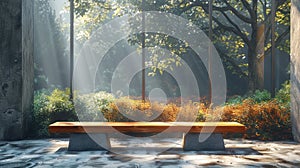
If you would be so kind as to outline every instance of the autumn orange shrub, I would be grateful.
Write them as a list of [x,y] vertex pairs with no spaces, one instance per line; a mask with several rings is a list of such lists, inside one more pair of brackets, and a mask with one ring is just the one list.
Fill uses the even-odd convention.
[[274,100],[269,101],[260,103],[256,103],[250,99],[245,99],[241,104],[231,105],[226,105],[223,109],[222,121],[234,121],[239,122],[243,124],[247,127],[246,138],[254,139],[269,140],[276,140],[291,139],[292,137],[291,130],[290,111],[290,107],[282,106],[278,101]]
[[292,137],[291,131],[290,112],[289,107],[283,106],[278,101],[274,100],[258,103],[255,102],[251,99],[245,99],[242,103],[226,105],[222,107],[218,107],[213,109],[207,107],[202,103],[189,102],[180,107],[172,103],[165,105],[155,102],[151,104],[147,101],[143,103],[141,100],[121,99],[111,104],[111,110],[104,113],[104,117],[109,121],[158,121],[162,122],[187,121],[232,121],[241,123],[245,125],[247,129],[245,136],[245,138],[267,140],[278,140],[291,139]]
[[[110,104],[110,110],[103,112],[105,118],[109,121],[158,121],[162,122],[189,121],[230,121],[242,123],[246,126],[247,130],[244,136],[245,138],[267,140],[283,140],[292,139],[290,114],[289,85],[287,85],[282,89],[280,90],[275,98],[271,98],[270,94],[266,91],[256,91],[246,97],[242,97],[238,96],[233,99],[228,101],[225,105],[213,108],[212,107],[208,107],[206,103],[201,103],[190,100],[177,99],[173,102],[168,102],[168,104],[162,104],[158,102],[153,102],[130,99],[131,98],[124,98],[116,99],[114,102]],[[180,107],[179,101],[184,102]]]
[[[158,102],[151,102],[147,101],[143,102],[142,100],[135,100],[127,98],[121,98],[116,100],[110,104],[110,107],[108,111],[102,111],[103,115],[107,121],[122,121],[126,122],[135,121],[156,121],[163,122],[186,121],[196,121],[199,116],[199,103],[194,103],[196,102],[189,101],[180,107],[174,103],[163,104]],[[202,109],[204,109],[204,105],[201,105]]]
[[179,107],[172,103],[165,105],[155,102],[151,104],[148,101],[144,102],[140,100],[120,99],[110,105],[111,109],[104,113],[104,117],[109,121],[152,121],[168,122],[181,121],[230,121],[242,123],[246,126],[247,130],[244,138],[267,140],[283,140],[292,138],[290,116],[290,109],[287,107],[282,105],[275,100],[265,102],[257,103],[250,99],[245,99],[241,104],[226,105],[222,107],[218,107],[213,109],[207,108],[204,104],[191,102]]

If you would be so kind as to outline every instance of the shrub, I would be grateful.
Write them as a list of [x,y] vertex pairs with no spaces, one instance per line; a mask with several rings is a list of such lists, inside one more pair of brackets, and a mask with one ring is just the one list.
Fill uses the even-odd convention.
[[58,121],[76,121],[77,119],[72,102],[69,101],[69,90],[64,91],[56,89],[55,90],[50,93],[50,92],[46,90],[36,91],[35,94],[34,98],[33,121],[32,127],[34,134],[31,136],[41,137],[45,137],[49,136],[48,130],[48,126],[52,123]]
[[262,90],[257,90],[254,92],[249,92],[246,96],[242,97],[243,96],[237,96],[231,97],[231,98],[227,100],[226,105],[228,105],[241,104],[244,100],[249,99],[253,100],[255,103],[259,103],[269,101],[271,100],[271,95],[268,91],[264,90],[260,91]]
[[252,94],[248,97],[248,98],[252,99],[255,103],[259,103],[269,101],[271,100],[271,95],[268,91],[264,90],[260,91],[261,90],[257,90]]
[[34,95],[34,99],[33,116],[33,121],[31,127],[32,131],[29,131],[32,133],[32,137],[33,136],[41,137],[48,136],[48,125],[50,122],[50,112],[49,114],[46,108],[46,107],[48,103],[48,97],[50,93],[46,90],[39,90],[41,91],[36,91]]
[[139,121],[175,121],[178,113],[179,109],[176,105],[171,103],[166,105],[162,104],[158,102],[152,102],[152,104],[151,105],[149,101],[135,100],[124,97],[123,98],[117,99],[112,103],[110,105],[110,110],[104,111],[102,111],[103,114],[107,121],[122,121],[126,122]]
[[107,121],[131,122],[134,121],[142,121],[165,122],[170,122],[181,121],[179,122],[187,121],[204,120],[205,118],[204,112],[199,114],[199,109],[206,110],[204,103],[199,103],[188,101],[181,107],[180,107],[173,103],[163,104],[159,102],[152,102],[139,100],[135,100],[123,97],[124,98],[117,99],[111,104],[109,110],[103,111],[102,112]]
[[231,98],[227,100],[226,105],[229,105],[232,104],[230,105],[234,104],[238,104],[242,103],[243,99],[243,97],[239,96],[233,96],[235,97],[231,97]]
[[142,121],[166,122],[183,121],[194,121],[197,119],[202,119],[205,117],[198,112],[200,107],[205,108],[204,104],[201,104],[190,101],[186,102],[182,107],[180,107],[173,103],[163,104],[159,102],[151,102],[147,101],[143,102],[142,100],[135,100],[123,97],[124,98],[117,99],[112,103],[110,110],[102,111],[103,114],[107,121],[119,121],[123,122]]
[[[172,103],[166,104],[168,105],[162,104],[161,104],[158,102],[154,102],[151,104],[151,108],[154,112],[155,110],[156,115],[158,115],[158,117],[152,121],[165,122],[172,122],[176,121],[179,116],[178,115],[181,109],[176,105]],[[179,120],[181,120],[184,118],[180,117]]]
[[276,94],[275,98],[271,99],[270,93],[266,91],[256,91],[253,95],[249,95],[243,99],[241,103],[237,104],[236,103],[228,104],[223,108],[223,112],[222,121],[235,121],[239,122],[247,126],[246,138],[254,139],[269,140],[281,140],[292,139],[290,115],[290,87],[289,82],[285,82],[280,90]]
[[75,110],[77,114],[80,121],[104,121],[103,115],[101,115],[101,111],[104,115],[105,114],[109,111],[111,111],[111,103],[115,101],[115,99],[113,95],[109,93],[105,92],[100,92],[96,93],[92,93],[83,95],[80,95],[76,96],[75,101]]
[[275,99],[280,103],[287,107],[290,107],[290,92],[291,86],[290,88],[290,83],[291,82],[287,81],[282,85],[282,87],[276,94]]
[[291,131],[290,113],[290,109],[280,105],[276,100],[272,100],[267,102],[256,103],[252,100],[245,100],[242,104],[234,105],[228,105],[223,108],[223,112],[222,121],[235,121],[244,124],[247,128],[246,134],[246,138],[254,139],[269,140],[283,140],[292,138]]
[[244,124],[247,128],[245,138],[253,139],[268,140],[283,140],[292,139],[291,123],[290,118],[290,87],[289,82],[285,82],[280,90],[276,93],[276,97],[272,100],[270,93],[266,91],[256,91],[253,93],[243,97],[237,96],[230,98],[225,105],[221,107],[216,107],[215,109],[205,108],[199,111],[199,115],[203,117],[197,121],[207,121],[212,120],[216,121],[220,119],[220,117],[222,121],[233,121],[238,122]]
[[71,90],[67,89],[64,91],[56,89],[48,96],[48,103],[46,107],[47,111],[50,113],[50,122],[52,123],[58,121],[74,121],[78,120],[75,112],[73,103],[69,100],[70,91]]
[[171,102],[164,104],[157,102],[152,102],[132,99],[125,97],[117,99],[110,93],[102,92],[80,95],[75,94],[75,110],[73,105],[69,100],[69,90],[64,91],[55,89],[51,92],[44,90],[35,92],[34,102],[33,129],[37,130],[37,136],[48,136],[48,125],[53,122],[61,120],[66,121],[73,121],[77,120],[76,113],[81,121],[136,121],[159,121],[163,122],[182,121],[216,121],[235,121],[244,124],[247,128],[245,138],[267,140],[284,140],[292,138],[291,130],[290,111],[290,85],[287,81],[280,90],[276,93],[276,97],[273,100],[267,91],[256,91],[252,94],[243,97],[239,96],[234,97],[228,100],[224,106],[216,107],[212,109],[212,107],[207,107],[207,103],[200,103],[187,100],[179,99],[185,103],[180,107],[178,102],[179,98],[176,100],[176,104]]

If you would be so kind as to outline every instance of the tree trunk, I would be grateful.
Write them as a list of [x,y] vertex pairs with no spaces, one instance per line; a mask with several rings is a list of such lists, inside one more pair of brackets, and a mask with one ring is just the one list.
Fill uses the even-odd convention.
[[255,64],[255,54],[252,49],[249,48],[248,51],[248,91],[252,91],[256,89],[257,85],[256,87],[257,80],[256,82],[256,76],[255,69],[256,71]]
[[249,91],[253,91],[258,89],[261,90],[264,88],[264,38],[265,40],[264,33],[264,24],[257,26],[252,26],[256,28],[254,30],[253,28],[251,43],[250,41],[251,46],[248,46],[248,73],[249,77],[248,80],[248,85]]
[[259,25],[257,30],[256,47],[256,54],[257,60],[256,65],[257,63],[256,70],[258,77],[258,88],[256,89],[263,89],[264,87],[264,53],[265,55],[264,50],[265,36],[264,34],[265,30],[265,26],[266,25],[263,24]]
[[264,70],[263,63],[263,58],[258,58],[256,54],[256,53],[251,50],[248,50],[248,56],[249,61],[248,68],[249,76],[248,80],[248,85],[249,91],[253,91],[258,89],[260,90],[264,88],[264,73],[263,68]]

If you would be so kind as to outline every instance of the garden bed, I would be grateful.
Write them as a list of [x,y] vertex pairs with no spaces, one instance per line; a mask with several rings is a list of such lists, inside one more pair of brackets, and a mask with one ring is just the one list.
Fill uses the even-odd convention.
[[[203,122],[208,121],[229,121],[242,123],[248,128],[244,138],[267,140],[290,140],[292,137],[290,114],[289,84],[286,84],[282,89],[278,91],[275,98],[271,98],[270,94],[266,91],[257,91],[244,97],[236,96],[230,99],[224,105],[213,109],[208,106],[208,103],[202,100],[183,100],[182,98],[172,99],[166,104],[155,102],[136,100],[128,97],[116,98],[111,93],[101,92],[84,95],[76,96],[74,101],[75,107],[69,100],[69,91],[55,90],[51,92],[45,91],[37,92],[35,97],[34,120],[32,128],[36,130],[37,136],[49,136],[47,129],[48,125],[56,121],[111,121],[125,122],[136,121],[162,122],[195,121]],[[180,106],[181,101],[186,102]]]

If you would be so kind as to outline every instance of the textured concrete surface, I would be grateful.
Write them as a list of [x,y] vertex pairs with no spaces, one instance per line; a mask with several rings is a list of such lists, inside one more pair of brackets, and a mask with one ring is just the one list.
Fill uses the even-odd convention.
[[211,150],[225,150],[224,142],[222,134],[202,134],[201,133],[202,137],[197,134],[193,133],[189,133],[189,134],[184,135],[183,145],[183,149],[187,151],[192,151]]
[[110,148],[110,141],[107,135],[105,134],[71,134],[70,137],[68,148],[69,151],[78,151],[95,150],[105,150]]
[[[300,167],[300,145],[293,142],[268,142],[244,140],[231,140],[225,139],[226,151],[183,151],[181,148],[182,139],[162,139],[154,143],[149,140],[123,140],[113,139],[112,143],[112,147],[119,150],[114,152],[102,151],[93,151],[81,152],[67,151],[68,139],[27,140],[10,142],[0,141],[0,167],[39,167],[43,168],[52,167],[110,167],[108,168],[123,167],[182,167],[186,168],[193,167],[202,167],[206,166],[213,167]],[[155,149],[166,149],[158,154]]]
[[291,109],[292,113],[291,118],[292,116],[293,131],[294,139],[300,142],[300,89],[300,38],[300,0],[292,0],[291,15]]
[[1,0],[0,3],[0,74],[0,139],[18,139],[23,138],[24,134],[26,134],[28,120],[30,119],[30,115],[33,95],[33,75],[34,77],[33,57],[33,0],[28,0],[24,1],[20,0]]

